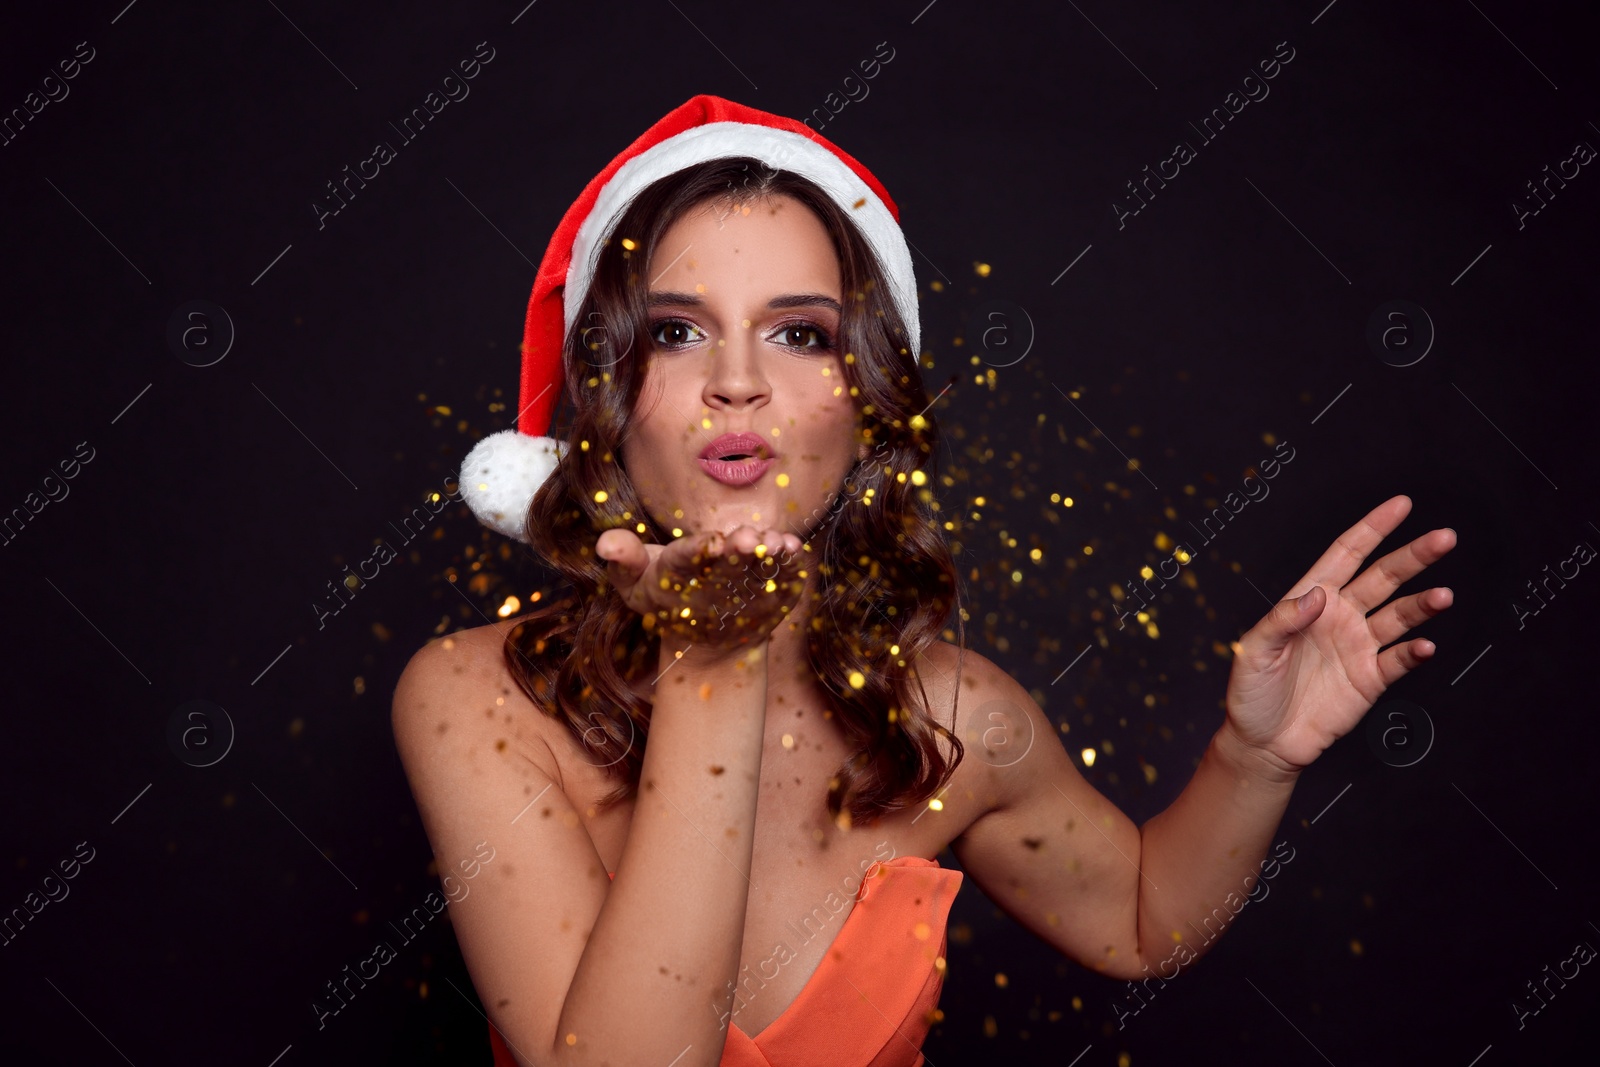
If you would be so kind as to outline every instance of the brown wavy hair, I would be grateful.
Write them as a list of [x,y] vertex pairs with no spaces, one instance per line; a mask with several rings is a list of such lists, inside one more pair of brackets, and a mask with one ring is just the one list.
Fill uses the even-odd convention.
[[[838,339],[848,391],[857,400],[857,437],[873,451],[847,474],[841,491],[795,530],[817,555],[814,602],[807,634],[808,661],[855,751],[831,780],[826,804],[834,821],[845,828],[920,803],[942,789],[965,754],[960,740],[934,718],[919,672],[907,667],[935,641],[952,612],[964,647],[958,574],[932,504],[938,433],[916,359],[908,351],[905,324],[886,291],[877,257],[849,217],[815,183],[752,158],[730,156],[686,168],[653,182],[626,207],[602,248],[589,290],[563,346],[569,448],[531,503],[526,522],[533,549],[571,584],[570,594],[525,617],[508,633],[503,650],[508,669],[538,708],[564,722],[586,753],[620,784],[601,801],[606,808],[637,793],[652,705],[630,688],[657,670],[661,638],[609,588],[594,544],[605,529],[628,526],[646,543],[667,544],[672,538],[643,505],[619,457],[645,377],[651,349],[645,270],[663,234],[676,219],[701,204],[740,203],[787,194],[810,208],[833,238],[845,295]],[[953,759],[941,755],[935,734],[953,742]],[[858,689],[850,681],[856,671],[866,680]]]

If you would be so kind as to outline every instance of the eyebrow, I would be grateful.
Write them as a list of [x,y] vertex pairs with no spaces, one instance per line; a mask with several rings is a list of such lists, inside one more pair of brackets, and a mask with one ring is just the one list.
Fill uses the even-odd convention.
[[[797,293],[778,296],[768,302],[767,309],[780,310],[799,307],[822,307],[842,315],[842,307],[838,301],[820,293]],[[648,306],[652,307],[668,305],[678,306],[704,307],[705,301],[697,294],[675,291],[657,291],[649,294]]]

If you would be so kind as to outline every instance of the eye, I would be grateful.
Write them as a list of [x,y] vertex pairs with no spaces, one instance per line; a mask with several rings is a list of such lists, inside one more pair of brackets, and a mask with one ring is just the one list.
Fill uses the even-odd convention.
[[[807,321],[797,321],[781,326],[776,336],[781,344],[796,348],[815,348],[821,350],[832,349],[832,341],[828,334],[817,324]],[[808,337],[814,339],[814,343],[809,343],[804,339]]]
[[[682,347],[704,337],[689,336],[692,333],[699,334],[698,328],[682,319],[669,318],[652,323],[650,327],[650,338],[662,347],[670,349]],[[664,330],[676,335],[673,339],[664,340],[659,336]]]

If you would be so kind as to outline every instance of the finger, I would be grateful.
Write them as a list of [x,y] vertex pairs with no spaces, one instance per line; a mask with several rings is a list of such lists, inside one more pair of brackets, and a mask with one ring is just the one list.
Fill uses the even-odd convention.
[[1396,600],[1369,617],[1371,633],[1381,647],[1397,640],[1412,628],[1448,609],[1453,603],[1453,591],[1446,587],[1438,587]]
[[782,531],[772,528],[760,532],[758,542],[753,550],[756,565],[760,573],[767,576],[775,575],[785,564],[789,555],[789,543]]
[[1449,527],[1429,532],[1381,558],[1341,591],[1346,600],[1366,614],[1385,601],[1405,582],[1448,553],[1456,544],[1456,534]]
[[1250,654],[1270,658],[1286,647],[1290,640],[1312,624],[1320,615],[1327,604],[1327,592],[1320,586],[1315,586],[1298,598],[1288,598],[1276,604],[1268,614],[1241,638],[1240,645]]
[[596,542],[596,555],[607,561],[607,579],[625,597],[649,566],[649,555],[640,539],[633,532],[619,528],[605,531]]
[[728,538],[728,547],[731,552],[736,552],[742,555],[753,555],[761,544],[763,535],[761,531],[749,525],[739,525]]
[[1376,663],[1385,688],[1391,687],[1412,670],[1435,655],[1438,646],[1423,637],[1391,646],[1378,654]]
[[1303,594],[1310,585],[1325,585],[1332,589],[1342,589],[1355,574],[1357,569],[1366,558],[1411,510],[1411,500],[1402,494],[1391,498],[1372,510],[1361,520],[1338,537],[1302,578],[1291,586],[1290,598]]
[[677,539],[670,543],[662,554],[663,565],[676,575],[700,574],[726,550],[723,535],[715,531],[704,531]]

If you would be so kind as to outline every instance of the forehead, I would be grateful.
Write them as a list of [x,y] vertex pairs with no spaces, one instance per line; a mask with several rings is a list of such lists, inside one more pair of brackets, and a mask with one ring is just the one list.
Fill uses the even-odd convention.
[[652,254],[649,270],[650,288],[696,291],[696,285],[706,285],[705,295],[714,298],[719,285],[726,295],[734,289],[806,290],[839,293],[842,276],[833,242],[822,222],[810,208],[790,196],[780,196],[705,202],[687,211],[669,226]]

